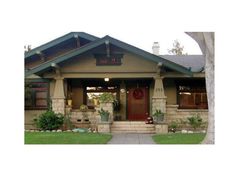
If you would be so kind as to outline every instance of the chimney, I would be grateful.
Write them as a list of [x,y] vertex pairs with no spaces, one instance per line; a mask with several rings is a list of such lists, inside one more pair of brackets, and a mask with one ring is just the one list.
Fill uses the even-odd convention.
[[159,50],[160,52],[160,49],[159,42],[154,42],[152,47],[153,53],[153,54],[158,55],[160,55]]

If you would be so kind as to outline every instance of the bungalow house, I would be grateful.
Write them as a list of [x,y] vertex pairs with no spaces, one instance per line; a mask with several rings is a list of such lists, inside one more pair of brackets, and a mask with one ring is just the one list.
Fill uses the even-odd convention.
[[[33,49],[29,51],[25,52],[25,78],[26,82],[25,93],[25,129],[33,129],[33,119],[51,106],[56,113],[71,114],[71,120],[76,127],[90,127],[97,128],[99,123],[99,117],[97,111],[98,107],[101,106],[97,99],[101,94],[107,92],[113,94],[119,104],[116,105],[114,110],[111,110],[112,119],[109,129],[103,131],[120,132],[139,132],[150,133],[155,131],[154,125],[147,125],[144,123],[148,116],[152,116],[156,110],[161,110],[165,115],[165,122],[170,125],[174,121],[180,122],[184,123],[188,117],[198,113],[204,121],[207,121],[207,98],[205,86],[204,59],[203,55],[186,55],[182,56],[164,55],[158,55],[158,44],[155,42],[153,48],[154,54],[150,53],[109,36],[105,36],[101,38],[82,32],[72,32]],[[85,112],[80,111],[81,105],[87,105],[89,109]],[[72,99],[72,104],[66,100]],[[29,83],[30,87],[26,88]]]

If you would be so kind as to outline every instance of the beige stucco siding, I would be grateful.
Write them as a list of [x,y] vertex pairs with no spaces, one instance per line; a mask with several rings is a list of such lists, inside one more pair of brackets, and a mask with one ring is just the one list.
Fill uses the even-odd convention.
[[168,79],[169,80],[164,80],[163,84],[164,84],[165,95],[167,96],[167,104],[177,104],[176,91],[176,86],[174,82],[174,80]]
[[123,58],[122,61],[122,65],[118,66],[96,66],[96,59],[91,55],[87,56],[83,56],[77,57],[78,58],[72,60],[63,66],[61,71],[64,72],[70,72],[68,73],[75,72],[90,72],[88,73],[99,72],[103,73],[106,72],[155,72],[156,68],[156,63],[154,62],[145,60],[137,56],[133,55],[129,53],[125,53]]
[[83,88],[79,87],[73,87],[72,90],[73,95],[72,96],[72,103],[73,101],[72,106],[72,108],[75,109],[79,109],[80,107],[83,103]]
[[34,122],[33,120],[38,117],[38,116],[46,111],[47,110],[25,110],[25,129],[29,130],[30,129],[35,129],[36,127],[34,126]]

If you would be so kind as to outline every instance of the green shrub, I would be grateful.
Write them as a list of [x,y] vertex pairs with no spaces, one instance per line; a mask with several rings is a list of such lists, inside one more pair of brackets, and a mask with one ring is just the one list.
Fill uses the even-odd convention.
[[194,130],[199,127],[200,127],[202,123],[202,119],[199,114],[195,115],[194,115],[191,117],[186,118],[188,119],[189,123],[194,129]]
[[80,106],[80,110],[83,111],[87,111],[88,110],[88,106],[83,104]]
[[169,126],[169,130],[174,133],[175,133],[178,126],[177,122],[174,121],[173,120]]
[[74,128],[74,127],[71,121],[71,112],[67,114],[66,114],[64,118],[64,127],[66,130],[70,130]]
[[64,121],[64,117],[63,115],[59,113],[57,114],[52,111],[50,111],[50,110],[46,112],[40,115],[39,115],[38,119],[36,119],[34,120],[36,124],[36,125],[39,129],[46,130],[54,130],[59,128],[63,125]]

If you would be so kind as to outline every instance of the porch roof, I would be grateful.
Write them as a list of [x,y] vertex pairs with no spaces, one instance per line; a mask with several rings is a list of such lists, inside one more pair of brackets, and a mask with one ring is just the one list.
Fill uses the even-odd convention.
[[[163,57],[155,55],[138,48],[121,41],[118,40],[107,35],[108,36],[106,36],[102,38],[98,38],[87,44],[78,48],[74,49],[67,53],[54,58],[54,59],[43,63],[31,69],[26,71],[25,74],[26,77],[32,74],[39,74],[44,72],[50,69],[52,63],[57,64],[61,63],[76,56],[78,56],[92,49],[101,45],[105,45],[105,42],[108,41],[112,44],[124,50],[142,57],[145,59],[156,62],[157,63],[161,62],[164,66],[187,75],[192,76],[193,74],[190,69],[173,62],[163,58]],[[35,53],[37,50],[35,49],[34,48]]]
[[31,57],[32,56],[37,54],[37,52],[40,52],[50,49],[50,48],[60,44],[63,42],[64,42],[77,36],[88,40],[91,41],[93,41],[100,38],[97,37],[84,32],[71,32],[65,35],[55,39],[47,43],[33,49],[25,53],[25,59],[27,59]]

